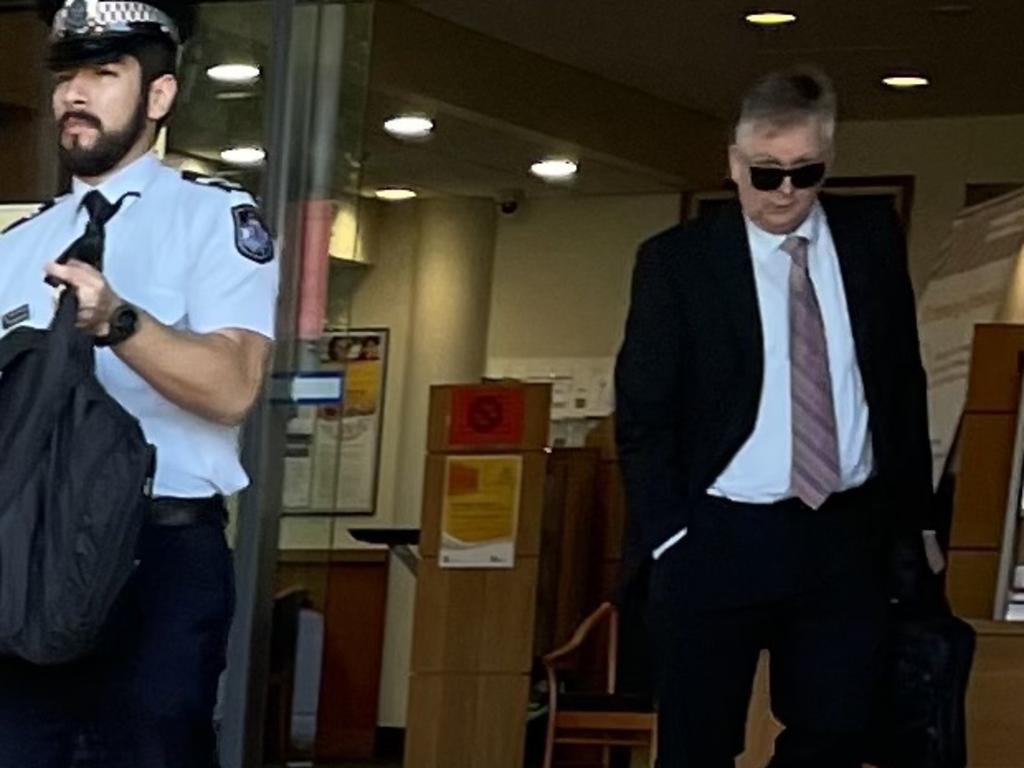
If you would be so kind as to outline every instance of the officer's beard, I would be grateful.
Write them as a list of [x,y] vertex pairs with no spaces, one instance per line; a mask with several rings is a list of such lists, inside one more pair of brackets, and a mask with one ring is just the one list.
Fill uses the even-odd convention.
[[[102,123],[97,117],[86,112],[71,111],[63,115],[58,125],[58,150],[62,163],[75,176],[85,178],[94,178],[105,175],[116,167],[134,147],[147,127],[147,117],[145,100],[140,99],[129,123],[125,128],[114,131],[104,130]],[[60,137],[67,123],[70,119],[76,119],[92,126],[98,133],[95,143],[87,147],[75,141],[70,148],[66,147]]]

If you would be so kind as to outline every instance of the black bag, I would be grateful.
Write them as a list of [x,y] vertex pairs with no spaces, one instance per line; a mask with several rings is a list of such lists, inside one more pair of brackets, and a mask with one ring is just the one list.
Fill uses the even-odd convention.
[[78,303],[73,291],[66,290],[49,330],[18,328],[0,340],[0,500],[0,655],[14,655],[37,664],[55,664],[71,660],[91,650],[112,606],[135,567],[135,550],[145,511],[154,465],[154,450],[146,442],[138,422],[105,391],[95,377],[92,338],[75,327]]
[[975,634],[970,625],[946,611],[925,616],[897,616],[890,631],[888,667],[877,713],[873,737],[873,762],[882,768],[965,768],[967,761],[965,714],[965,699],[975,647]]

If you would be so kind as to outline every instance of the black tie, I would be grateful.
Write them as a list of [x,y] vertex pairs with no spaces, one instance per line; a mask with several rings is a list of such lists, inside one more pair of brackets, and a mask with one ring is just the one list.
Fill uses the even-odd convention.
[[111,204],[99,190],[93,190],[83,197],[82,205],[88,213],[89,219],[84,233],[77,241],[78,247],[72,257],[89,264],[101,272],[103,267],[103,256],[105,240],[105,227],[107,223],[119,210],[127,195],[121,197],[115,204]]
[[[105,240],[105,226],[120,209],[126,198],[139,195],[134,192],[126,193],[113,205],[96,189],[86,194],[80,205],[85,208],[89,217],[84,233],[69,245],[67,249],[57,258],[56,263],[63,264],[74,258],[89,265],[102,272]],[[55,286],[59,283],[48,276],[45,282]]]

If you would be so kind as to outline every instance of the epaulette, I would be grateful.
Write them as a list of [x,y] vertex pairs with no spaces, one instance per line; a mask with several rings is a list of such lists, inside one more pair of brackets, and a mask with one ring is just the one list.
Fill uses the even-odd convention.
[[33,213],[23,217],[15,221],[0,231],[0,235],[6,234],[25,223],[37,217],[54,206],[62,197],[57,197],[43,204]]

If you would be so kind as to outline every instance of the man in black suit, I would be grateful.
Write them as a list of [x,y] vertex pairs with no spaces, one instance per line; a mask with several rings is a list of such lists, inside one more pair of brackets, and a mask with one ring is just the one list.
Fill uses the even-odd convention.
[[923,373],[903,235],[895,211],[879,202],[818,195],[832,157],[836,102],[829,81],[814,73],[777,73],[761,79],[745,98],[728,160],[740,203],[655,236],[641,247],[635,268],[630,313],[616,371],[618,443],[628,502],[627,564],[631,573],[649,573],[649,630],[654,639],[660,721],[659,758],[662,768],[726,768],[742,752],[746,713],[759,652],[770,650],[772,709],[786,729],[776,742],[773,768],[859,768],[890,600],[912,600],[927,571],[922,532],[930,529],[931,463]]

